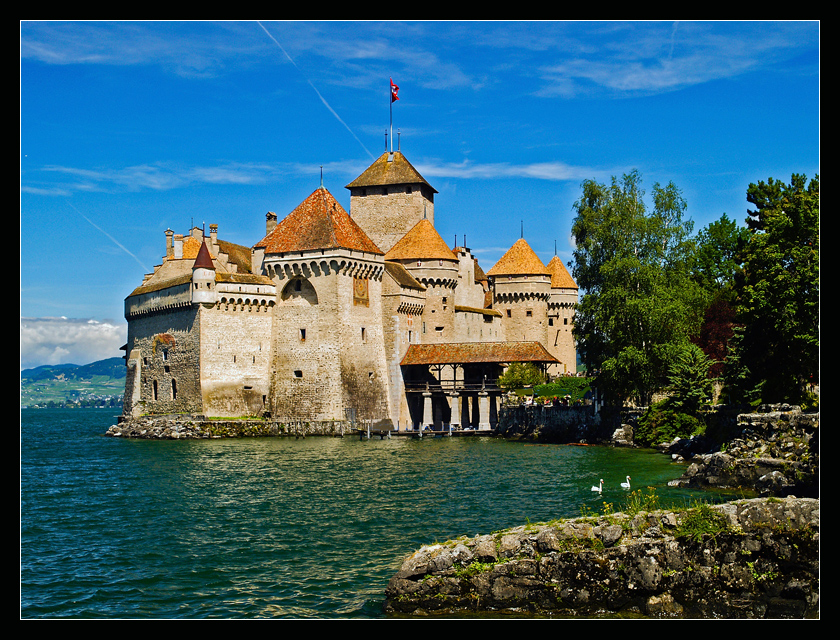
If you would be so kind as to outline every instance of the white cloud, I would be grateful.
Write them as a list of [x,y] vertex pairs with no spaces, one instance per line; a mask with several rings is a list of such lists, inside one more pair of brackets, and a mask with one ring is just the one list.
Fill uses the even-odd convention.
[[86,319],[46,318],[20,318],[20,346],[21,370],[47,364],[86,364],[107,358],[123,356],[120,347],[126,342],[126,325]]

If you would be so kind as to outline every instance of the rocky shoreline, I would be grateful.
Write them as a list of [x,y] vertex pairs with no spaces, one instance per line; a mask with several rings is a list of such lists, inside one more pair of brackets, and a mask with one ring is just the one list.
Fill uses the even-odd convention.
[[658,510],[618,513],[527,526],[423,547],[406,559],[386,589],[385,611],[393,615],[460,617],[472,613],[560,617],[810,618],[819,617],[819,500],[790,497],[743,500],[679,512]]
[[[521,615],[550,617],[819,618],[819,414],[803,414],[797,406],[761,406],[756,413],[718,414],[717,423],[702,436],[675,440],[657,447],[665,454],[688,465],[682,476],[668,484],[698,488],[739,489],[763,497],[682,511],[640,510],[520,527],[506,531],[423,547],[407,558],[386,589],[386,612],[414,616],[478,614]],[[568,423],[532,420],[517,435],[526,439],[567,438],[573,434]],[[605,439],[604,422],[597,426],[602,444],[633,447],[633,420],[621,424]],[[646,499],[638,492],[632,493],[637,505]]]
[[261,419],[209,419],[203,416],[174,415],[146,416],[120,420],[118,424],[110,426],[104,435],[111,437],[120,437],[142,439],[202,439],[260,437],[300,437],[319,436],[340,437],[355,432],[355,427],[349,422],[334,421],[280,422]]

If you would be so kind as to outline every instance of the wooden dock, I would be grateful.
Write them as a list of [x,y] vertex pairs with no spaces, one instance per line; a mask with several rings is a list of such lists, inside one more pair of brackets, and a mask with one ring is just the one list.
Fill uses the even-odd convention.
[[388,430],[355,428],[361,439],[369,439],[377,437],[381,439],[387,439],[393,437],[410,437],[419,439],[426,438],[453,437],[490,437],[495,433],[491,430],[463,429],[451,429],[435,430],[431,429],[417,430]]

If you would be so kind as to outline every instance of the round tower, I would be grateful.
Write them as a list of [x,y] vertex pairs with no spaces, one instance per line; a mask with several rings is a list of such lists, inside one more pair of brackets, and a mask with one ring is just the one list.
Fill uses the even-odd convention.
[[202,241],[195,261],[193,265],[191,301],[196,304],[216,304],[216,289],[215,285],[216,271],[208,248],[205,242]]
[[501,312],[505,341],[537,341],[545,346],[547,342],[548,312],[548,304],[551,293],[551,277],[549,272],[524,239],[519,239],[487,273],[490,280],[493,299],[492,306]]

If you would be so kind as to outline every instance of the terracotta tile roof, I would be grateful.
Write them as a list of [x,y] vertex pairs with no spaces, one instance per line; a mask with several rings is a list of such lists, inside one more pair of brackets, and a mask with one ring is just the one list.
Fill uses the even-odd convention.
[[549,272],[525,240],[520,238],[487,273],[488,276],[511,275],[550,275]]
[[319,187],[279,223],[272,232],[255,245],[255,248],[264,248],[266,254],[271,254],[310,250],[343,248],[382,255],[383,253],[346,212],[332,195],[324,187]]
[[578,287],[562,262],[557,256],[554,256],[547,266],[548,269],[551,274],[551,288],[569,288],[578,289]]
[[126,298],[162,290],[176,286],[188,284],[192,282],[192,274],[183,274],[176,277],[165,279],[160,279],[150,280],[132,291]]
[[494,316],[501,317],[502,315],[500,311],[498,310],[487,308],[478,308],[459,305],[455,305],[455,311],[458,312],[476,313],[481,314],[487,316]]
[[416,280],[402,264],[395,262],[390,262],[386,261],[384,266],[386,271],[401,287],[425,291],[426,287]]
[[439,234],[429,220],[424,218],[412,227],[385,255],[385,260],[445,260],[458,263],[458,259]]
[[480,266],[477,259],[474,257],[475,282],[480,282],[487,281],[488,279],[482,268]]
[[403,155],[400,151],[393,153],[393,161],[388,162],[389,153],[387,151],[376,160],[357,178],[345,187],[349,189],[358,187],[392,185],[401,184],[423,184],[437,194],[437,192],[419,173]]
[[538,342],[496,342],[494,343],[458,343],[422,345],[414,344],[410,345],[401,363],[402,366],[414,365],[447,364],[492,363],[531,362],[559,362]]
[[236,264],[238,273],[251,273],[252,268],[251,263],[251,249],[248,247],[221,240],[217,240],[220,252],[227,254],[229,262]]

